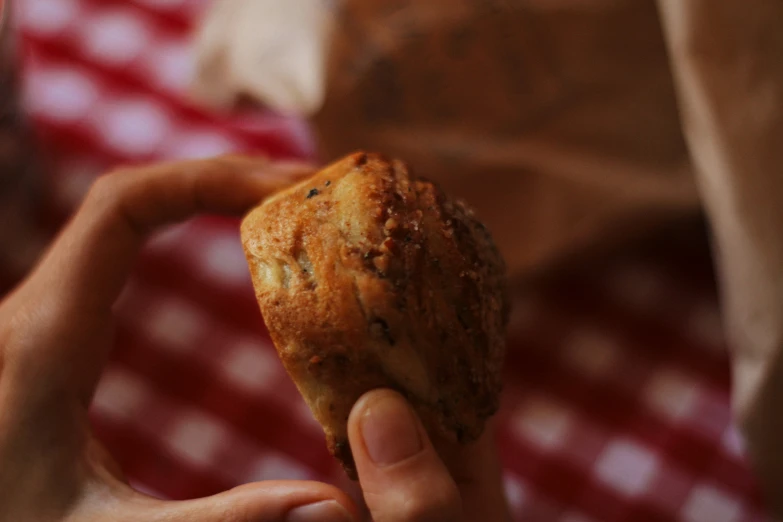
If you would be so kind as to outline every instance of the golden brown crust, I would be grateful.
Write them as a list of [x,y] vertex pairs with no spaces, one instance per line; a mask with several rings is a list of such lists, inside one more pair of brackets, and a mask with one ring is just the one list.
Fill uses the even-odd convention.
[[486,420],[498,407],[508,307],[505,291],[505,266],[486,229],[461,202],[450,201],[433,183],[411,177],[403,162],[387,160],[376,154],[356,153],[330,166],[309,179],[265,201],[245,218],[240,229],[259,304],[282,362],[325,431],[329,451],[339,459],[350,476],[356,476],[346,434],[348,413],[361,395],[374,388],[387,387],[401,391],[414,406],[434,439],[467,443],[479,438]]

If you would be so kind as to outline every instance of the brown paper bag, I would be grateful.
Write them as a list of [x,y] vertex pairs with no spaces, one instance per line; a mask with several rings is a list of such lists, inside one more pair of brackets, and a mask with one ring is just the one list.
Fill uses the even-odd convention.
[[419,171],[470,202],[492,230],[514,274],[523,275],[591,247],[637,233],[697,209],[697,198],[681,133],[667,58],[653,1],[568,2],[419,0],[413,1],[345,0],[338,14],[335,38],[329,57],[325,104],[313,120],[322,155],[328,160],[360,147],[406,158]]
[[714,233],[716,260],[721,278],[723,302],[732,354],[734,412],[743,429],[751,457],[776,516],[783,518],[783,452],[779,446],[783,436],[783,215],[783,3],[778,0],[659,0],[683,112],[683,119],[702,194]]
[[[200,39],[199,93],[201,98],[222,103],[247,94],[272,107],[311,115],[324,162],[363,147],[407,159],[417,171],[441,183],[447,190],[468,200],[494,233],[513,274],[523,276],[577,252],[645,231],[666,221],[698,212],[698,201],[681,132],[667,56],[653,0],[609,0],[596,3],[517,0],[345,0],[333,4],[318,0],[296,0],[297,6],[265,0],[223,0],[209,19]],[[279,54],[315,56],[314,45],[329,35],[330,46],[321,45],[325,74],[318,90],[316,76],[304,74],[310,61],[274,60]],[[299,107],[271,92],[277,85],[289,85],[294,92],[324,93],[304,99]],[[260,43],[259,33],[296,34],[292,42]],[[231,18],[256,21],[251,32],[226,21]],[[295,30],[290,26],[307,1],[311,6]]]

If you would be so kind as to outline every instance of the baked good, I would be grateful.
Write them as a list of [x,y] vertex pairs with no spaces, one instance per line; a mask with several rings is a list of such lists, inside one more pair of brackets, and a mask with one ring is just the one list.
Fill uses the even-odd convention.
[[261,203],[242,221],[241,234],[259,305],[283,364],[325,432],[328,447],[353,479],[356,475],[346,433],[350,409],[364,392],[384,386],[401,392],[415,408],[434,441],[465,443],[478,439],[486,421],[498,408],[508,309],[504,264],[487,230],[464,204],[450,199],[432,183],[412,176],[402,161],[390,161],[377,154],[355,153]]

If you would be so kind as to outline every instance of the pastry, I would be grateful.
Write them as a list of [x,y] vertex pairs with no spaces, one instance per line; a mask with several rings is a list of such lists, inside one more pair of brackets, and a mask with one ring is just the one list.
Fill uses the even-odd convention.
[[388,160],[377,154],[357,153],[340,160],[306,180],[270,197],[247,215],[241,226],[241,236],[261,311],[283,364],[325,432],[328,447],[353,479],[356,475],[347,437],[347,420],[352,407],[363,393],[379,387],[393,388],[405,396],[418,413],[434,441],[463,444],[476,440],[498,407],[508,308],[504,264],[486,228],[463,203],[449,199],[435,184],[412,176],[403,162]]

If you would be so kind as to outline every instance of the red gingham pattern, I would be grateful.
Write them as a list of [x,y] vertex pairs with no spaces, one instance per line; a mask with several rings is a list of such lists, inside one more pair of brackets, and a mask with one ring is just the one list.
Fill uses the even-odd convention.
[[[517,520],[580,522],[662,521],[729,522],[765,520],[756,487],[743,455],[741,438],[730,422],[728,364],[705,246],[688,244],[663,254],[647,249],[542,285],[518,296],[514,313],[499,437],[505,466],[506,490]],[[344,479],[326,450],[322,435],[275,356],[257,309],[239,242],[236,220],[202,218],[170,229],[151,241],[118,304],[117,346],[92,408],[95,427],[137,488],[159,497],[178,499],[210,494],[247,481],[280,478],[305,478],[340,482]],[[185,96],[192,66],[187,34],[206,2],[197,0],[23,0],[16,3],[25,56],[25,101],[54,167],[50,180],[55,214],[64,216],[74,208],[97,173],[117,163],[210,155],[239,150],[261,151],[276,157],[309,155],[311,150],[301,122],[268,114],[222,117],[201,111]]]

